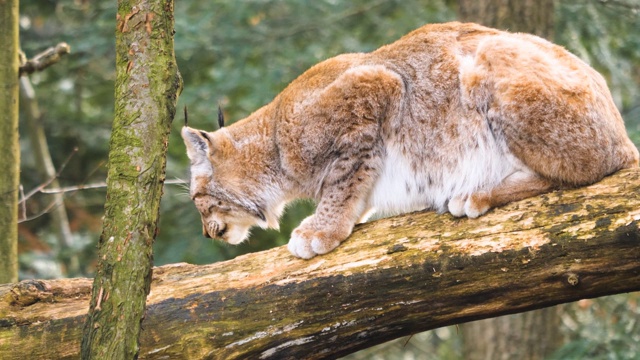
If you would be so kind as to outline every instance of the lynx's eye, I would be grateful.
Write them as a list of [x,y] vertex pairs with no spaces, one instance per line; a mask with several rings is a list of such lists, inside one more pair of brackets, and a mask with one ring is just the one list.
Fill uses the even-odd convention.
[[207,209],[207,213],[222,212],[226,213],[230,211],[231,210],[229,206],[225,205],[225,203],[220,200],[212,200],[210,205],[209,205]]

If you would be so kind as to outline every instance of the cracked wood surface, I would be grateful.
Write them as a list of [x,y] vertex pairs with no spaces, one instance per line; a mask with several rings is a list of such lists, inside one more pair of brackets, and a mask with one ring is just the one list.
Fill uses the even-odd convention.
[[[455,219],[448,214],[414,213],[359,225],[352,236],[334,252],[307,261],[294,258],[282,247],[205,266],[175,264],[155,268],[140,343],[140,358],[285,359],[312,359],[333,358],[398,337],[443,326],[484,318],[525,311],[581,299],[640,290],[640,169],[621,172],[587,188],[554,192],[499,208],[478,219]],[[0,359],[79,357],[81,330],[87,312],[91,279],[61,279],[0,285]]]

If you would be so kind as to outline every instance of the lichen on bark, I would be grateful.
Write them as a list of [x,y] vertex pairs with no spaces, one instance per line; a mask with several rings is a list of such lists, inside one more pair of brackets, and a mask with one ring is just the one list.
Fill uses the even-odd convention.
[[150,286],[153,260],[152,245],[157,229],[160,199],[165,176],[166,154],[170,128],[182,83],[176,64],[173,46],[173,4],[171,0],[128,1],[120,0],[118,6],[116,36],[116,68],[115,113],[110,143],[107,197],[103,230],[99,243],[99,254],[97,272],[93,285],[89,313],[85,323],[82,345],[82,358],[137,358],[139,350],[138,338],[145,309],[145,302]]
[[18,139],[18,70],[19,66],[18,55],[19,46],[18,23],[18,0],[4,1],[0,8],[0,43],[3,47],[0,53],[0,82],[2,89],[0,93],[0,170],[0,223],[0,284],[18,280],[18,253],[17,249],[18,237],[18,228],[17,224],[18,216],[19,173],[20,155]]

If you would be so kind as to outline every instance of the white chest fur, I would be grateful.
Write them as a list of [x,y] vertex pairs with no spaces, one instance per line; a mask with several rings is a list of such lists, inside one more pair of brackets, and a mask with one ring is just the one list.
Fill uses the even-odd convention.
[[448,159],[448,166],[435,161],[421,162],[421,166],[412,168],[410,156],[422,156],[428,149],[428,141],[420,153],[404,155],[394,144],[388,145],[382,171],[367,202],[378,214],[391,215],[425,209],[430,209],[442,212],[446,210],[447,203],[452,197],[467,196],[479,190],[490,190],[511,174],[518,171],[531,171],[510,153],[499,139],[495,139],[487,127],[481,130],[482,134],[468,134],[472,139],[469,146],[457,146],[461,151]]

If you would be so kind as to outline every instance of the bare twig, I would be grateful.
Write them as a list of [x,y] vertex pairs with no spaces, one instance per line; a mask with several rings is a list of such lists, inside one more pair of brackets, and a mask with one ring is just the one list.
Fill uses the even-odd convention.
[[46,194],[52,194],[72,192],[80,190],[94,189],[101,188],[106,188],[107,185],[106,182],[98,182],[96,183],[88,184],[84,184],[73,186],[69,186],[51,189],[41,189],[40,192]]
[[59,177],[61,173],[64,169],[73,156],[77,153],[78,149],[79,148],[75,147],[72,152],[65,160],[58,170],[55,175],[37,187],[33,189],[28,193],[20,199],[20,203],[25,202],[34,195],[39,192],[42,192],[42,190],[57,178]]
[[[18,204],[20,208],[20,214],[19,218],[18,223],[20,223],[20,219],[25,219],[27,218],[26,209],[26,202],[22,202],[22,201]],[[20,195],[19,193],[20,198],[24,198],[25,196],[24,192],[24,188],[21,183],[19,187]]]
[[26,60],[19,68],[19,76],[31,74],[37,71],[41,71],[50,66],[56,63],[60,60],[61,56],[70,53],[70,47],[66,42],[61,42],[54,47],[50,47],[30,60]]
[[[90,184],[83,184],[74,186],[70,186],[53,189],[41,189],[40,192],[46,194],[51,194],[71,192],[81,190],[104,188],[107,186],[106,182],[98,182]],[[178,179],[176,180],[166,180],[164,183],[167,185],[183,185],[188,183],[183,180]]]
[[[26,210],[26,200],[38,193],[47,194],[56,194],[72,192],[83,190],[105,188],[108,186],[105,181],[88,184],[84,184],[50,189],[45,189],[54,179],[50,179],[32,190],[25,196],[23,189],[20,194],[21,199],[19,204],[23,210],[18,221],[20,223],[33,220],[48,213],[57,206],[55,201],[50,203],[40,212],[34,215],[27,217]],[[188,183],[183,180],[177,179],[175,180],[167,180],[163,183],[167,185],[184,185]],[[71,156],[65,161],[60,170],[56,175],[56,178],[68,162]]]
[[43,210],[36,214],[29,217],[26,216],[26,210],[25,212],[22,216],[22,217],[18,219],[18,223],[22,223],[30,221],[40,217],[50,212],[55,208],[61,204],[56,204],[55,200],[49,203]]

